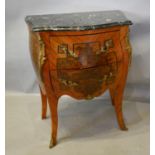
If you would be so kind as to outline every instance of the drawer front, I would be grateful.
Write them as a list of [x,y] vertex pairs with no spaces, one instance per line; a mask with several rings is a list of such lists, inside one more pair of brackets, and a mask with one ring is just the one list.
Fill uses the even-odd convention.
[[52,85],[54,89],[55,92],[60,95],[60,96],[64,94],[68,94],[73,96],[77,96],[78,95],[82,98],[87,98],[89,99],[90,97],[99,96],[95,94],[99,94],[103,93],[103,89],[108,87],[109,86],[114,83],[117,76],[119,67],[119,63],[115,61],[116,62],[112,62],[108,61],[107,64],[93,68],[89,68],[78,70],[71,69],[69,70],[51,70],[50,73]]
[[76,36],[54,36],[50,37],[50,51],[48,51],[48,57],[50,64],[50,68],[53,69],[80,69],[94,67],[100,66],[105,64],[105,58],[109,53],[114,52],[116,53],[117,61],[119,61],[122,59],[122,55],[121,50],[119,39],[119,31],[116,31],[112,32],[86,35]]

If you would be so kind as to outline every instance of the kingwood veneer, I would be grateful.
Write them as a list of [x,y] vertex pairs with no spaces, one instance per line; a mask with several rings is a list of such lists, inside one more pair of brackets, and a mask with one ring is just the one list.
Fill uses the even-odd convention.
[[131,47],[129,41],[129,26],[133,23],[126,19],[122,12],[118,11],[105,11],[101,12],[74,13],[70,14],[43,15],[27,16],[26,19],[29,29],[30,51],[33,64],[37,77],[40,89],[42,101],[42,119],[46,119],[47,105],[47,98],[50,109],[52,125],[51,126],[52,129],[50,147],[54,146],[57,142],[56,138],[57,136],[58,116],[57,112],[58,100],[62,95],[68,95],[78,99],[92,99],[104,93],[108,89],[110,92],[112,103],[115,109],[119,126],[121,130],[127,130],[124,121],[122,111],[122,105],[123,93],[126,81],[128,70],[131,60]]

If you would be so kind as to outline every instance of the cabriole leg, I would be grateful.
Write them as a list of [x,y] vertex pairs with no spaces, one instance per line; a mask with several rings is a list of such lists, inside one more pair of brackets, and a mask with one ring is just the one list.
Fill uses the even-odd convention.
[[57,141],[57,136],[58,120],[58,115],[57,111],[58,103],[58,98],[55,93],[53,89],[53,88],[52,84],[49,70],[48,65],[49,64],[45,64],[44,67],[43,77],[45,82],[45,86],[46,92],[47,97],[50,110],[51,118],[51,138],[49,148],[51,148],[56,145]]
[[47,96],[44,94],[43,93],[40,87],[40,92],[42,103],[42,119],[46,119],[47,107]]
[[109,91],[111,99],[112,104],[114,107],[114,91],[111,87],[109,90]]
[[128,130],[125,124],[124,117],[123,118],[122,104],[123,95],[123,91],[122,91],[119,89],[118,89],[116,94],[113,98],[114,106],[117,118],[118,123],[121,130]]
[[58,121],[58,115],[57,110],[58,100],[55,96],[51,95],[49,96],[48,97],[49,104],[51,115],[51,138],[49,148],[51,148],[56,145],[57,141],[57,135]]
[[122,65],[121,71],[122,71],[120,75],[119,73],[118,81],[116,83],[118,84],[114,84],[114,85],[111,90],[115,90],[113,91],[111,91],[112,101],[113,102],[116,114],[118,123],[121,130],[127,130],[127,128],[124,121],[122,109],[123,95],[124,90],[126,82],[127,75],[128,71],[128,54],[126,53],[124,53],[124,63]]

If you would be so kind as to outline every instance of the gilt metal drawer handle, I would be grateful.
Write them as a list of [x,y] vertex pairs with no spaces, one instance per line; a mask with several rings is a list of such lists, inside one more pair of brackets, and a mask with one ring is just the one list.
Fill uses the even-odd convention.
[[79,56],[74,52],[70,50],[68,50],[69,57],[70,56],[76,58]]
[[68,80],[63,79],[59,79],[61,83],[65,85],[66,86],[73,87],[74,86],[78,86],[78,83]]
[[65,54],[72,57],[77,58],[78,56],[76,53],[70,50],[68,50],[68,45],[66,44],[62,44],[58,46],[58,53],[61,54]]
[[101,47],[101,51],[98,51],[97,54],[99,54],[103,52],[108,52],[109,48],[113,48],[114,46],[113,40],[111,39],[106,40],[104,41],[104,45]]
[[113,73],[111,72],[107,75],[103,75],[105,76],[97,81],[102,82],[110,83],[109,82],[111,81],[112,83],[112,79],[115,77]]

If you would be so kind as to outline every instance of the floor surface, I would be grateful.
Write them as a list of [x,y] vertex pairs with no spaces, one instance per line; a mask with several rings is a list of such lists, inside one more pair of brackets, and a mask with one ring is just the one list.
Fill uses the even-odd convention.
[[54,148],[50,149],[48,148],[50,139],[50,125],[49,110],[47,114],[48,118],[45,120],[41,120],[41,103],[39,95],[6,95],[6,155],[149,155],[149,104],[145,102],[129,101],[124,101],[123,107],[126,124],[129,130],[127,131],[123,131],[119,130],[117,123],[113,106],[111,104],[110,100],[106,100],[99,98],[93,100],[87,101],[83,100],[79,101],[66,96],[60,98],[58,111],[59,115],[58,144]]

